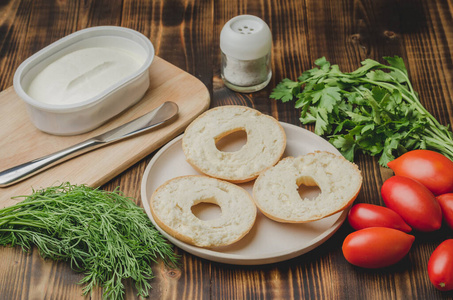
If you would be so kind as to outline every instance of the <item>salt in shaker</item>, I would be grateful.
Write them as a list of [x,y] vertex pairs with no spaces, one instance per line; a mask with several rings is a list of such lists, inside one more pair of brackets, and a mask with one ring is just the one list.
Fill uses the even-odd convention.
[[269,82],[272,76],[271,61],[272,36],[268,25],[261,19],[255,16],[249,15],[240,15],[233,18],[226,23],[223,28],[220,35],[220,43],[222,64],[221,65],[221,74],[224,84],[229,88],[235,91],[242,92],[254,92],[263,89]]

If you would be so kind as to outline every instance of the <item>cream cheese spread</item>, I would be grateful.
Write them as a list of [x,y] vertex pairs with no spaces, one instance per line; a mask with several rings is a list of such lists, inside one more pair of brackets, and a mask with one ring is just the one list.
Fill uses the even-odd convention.
[[96,96],[128,76],[136,72],[144,62],[145,58],[143,58],[134,53],[118,48],[108,47],[91,47],[72,52],[58,59],[43,69],[31,82],[27,92],[30,97],[42,102],[57,105],[63,105],[76,103],[84,101]]

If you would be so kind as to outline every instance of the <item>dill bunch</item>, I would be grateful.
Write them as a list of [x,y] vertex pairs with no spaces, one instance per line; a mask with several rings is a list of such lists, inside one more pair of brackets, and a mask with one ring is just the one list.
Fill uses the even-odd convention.
[[153,277],[152,264],[160,259],[170,266],[176,266],[178,259],[171,244],[157,231],[142,208],[138,207],[130,198],[126,197],[117,189],[112,192],[91,188],[85,185],[73,185],[65,183],[59,186],[55,186],[36,191],[25,197],[23,201],[15,205],[0,210],[0,245],[21,246],[24,251],[29,251],[34,244],[43,258],[69,262],[72,269],[84,273],[85,277],[79,283],[84,284],[83,295],[89,294],[96,285],[104,288],[103,296],[107,299],[122,299],[124,295],[124,279],[129,278],[133,280],[139,296],[147,297],[151,286],[149,282]]

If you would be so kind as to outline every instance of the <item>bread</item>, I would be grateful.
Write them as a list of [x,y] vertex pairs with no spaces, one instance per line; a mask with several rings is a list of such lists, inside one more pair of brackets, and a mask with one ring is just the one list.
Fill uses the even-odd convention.
[[[356,165],[348,161],[344,157],[323,151],[319,151],[298,157],[288,157],[281,160],[278,164],[262,173],[255,182],[253,188],[253,197],[257,206],[264,215],[278,222],[297,223],[303,223],[317,220],[331,215],[344,209],[353,203],[361,188],[362,182],[361,173]],[[298,189],[301,184],[308,186],[318,186],[322,192],[313,199],[301,199]]]
[[[150,200],[150,210],[155,221],[166,233],[186,243],[201,247],[215,247],[229,245],[239,240],[249,232],[255,222],[257,210],[249,193],[235,184],[201,175],[190,175],[174,178],[164,183],[154,192]],[[201,202],[217,204],[221,209],[221,217],[210,220],[201,220],[193,214],[191,208]]]
[[[281,157],[286,147],[286,136],[283,128],[275,118],[262,114],[258,111],[244,106],[221,106],[207,111],[194,120],[187,128],[182,139],[182,146],[187,161],[198,171],[212,177],[229,181],[235,183],[240,183],[253,180],[263,171],[277,163]],[[217,149],[216,142],[227,135],[243,129],[247,135],[247,142],[240,150],[233,152],[225,152]]]

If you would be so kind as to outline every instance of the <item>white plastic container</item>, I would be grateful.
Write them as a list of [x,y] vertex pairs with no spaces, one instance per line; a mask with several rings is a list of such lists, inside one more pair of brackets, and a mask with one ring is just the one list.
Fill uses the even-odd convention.
[[[15,91],[25,103],[32,122],[41,131],[57,135],[72,135],[84,133],[97,128],[108,120],[139,101],[147,90],[149,86],[149,69],[154,57],[154,48],[149,39],[139,32],[127,28],[111,26],[102,26],[84,29],[69,35],[44,48],[24,61],[18,68],[14,76],[13,83]],[[127,51],[141,58],[143,62],[136,72],[121,79],[95,96],[80,102],[69,104],[55,104],[42,102],[32,98],[27,92],[33,79],[49,65],[68,54],[75,51],[92,47],[110,47]]]
[[221,76],[224,83],[227,87],[235,91],[242,92],[255,92],[265,87],[269,82],[272,76],[271,61],[272,36],[268,25],[261,19],[255,16],[249,15],[240,15],[233,18],[226,23],[222,29],[220,36],[221,60],[222,58],[221,71]]

